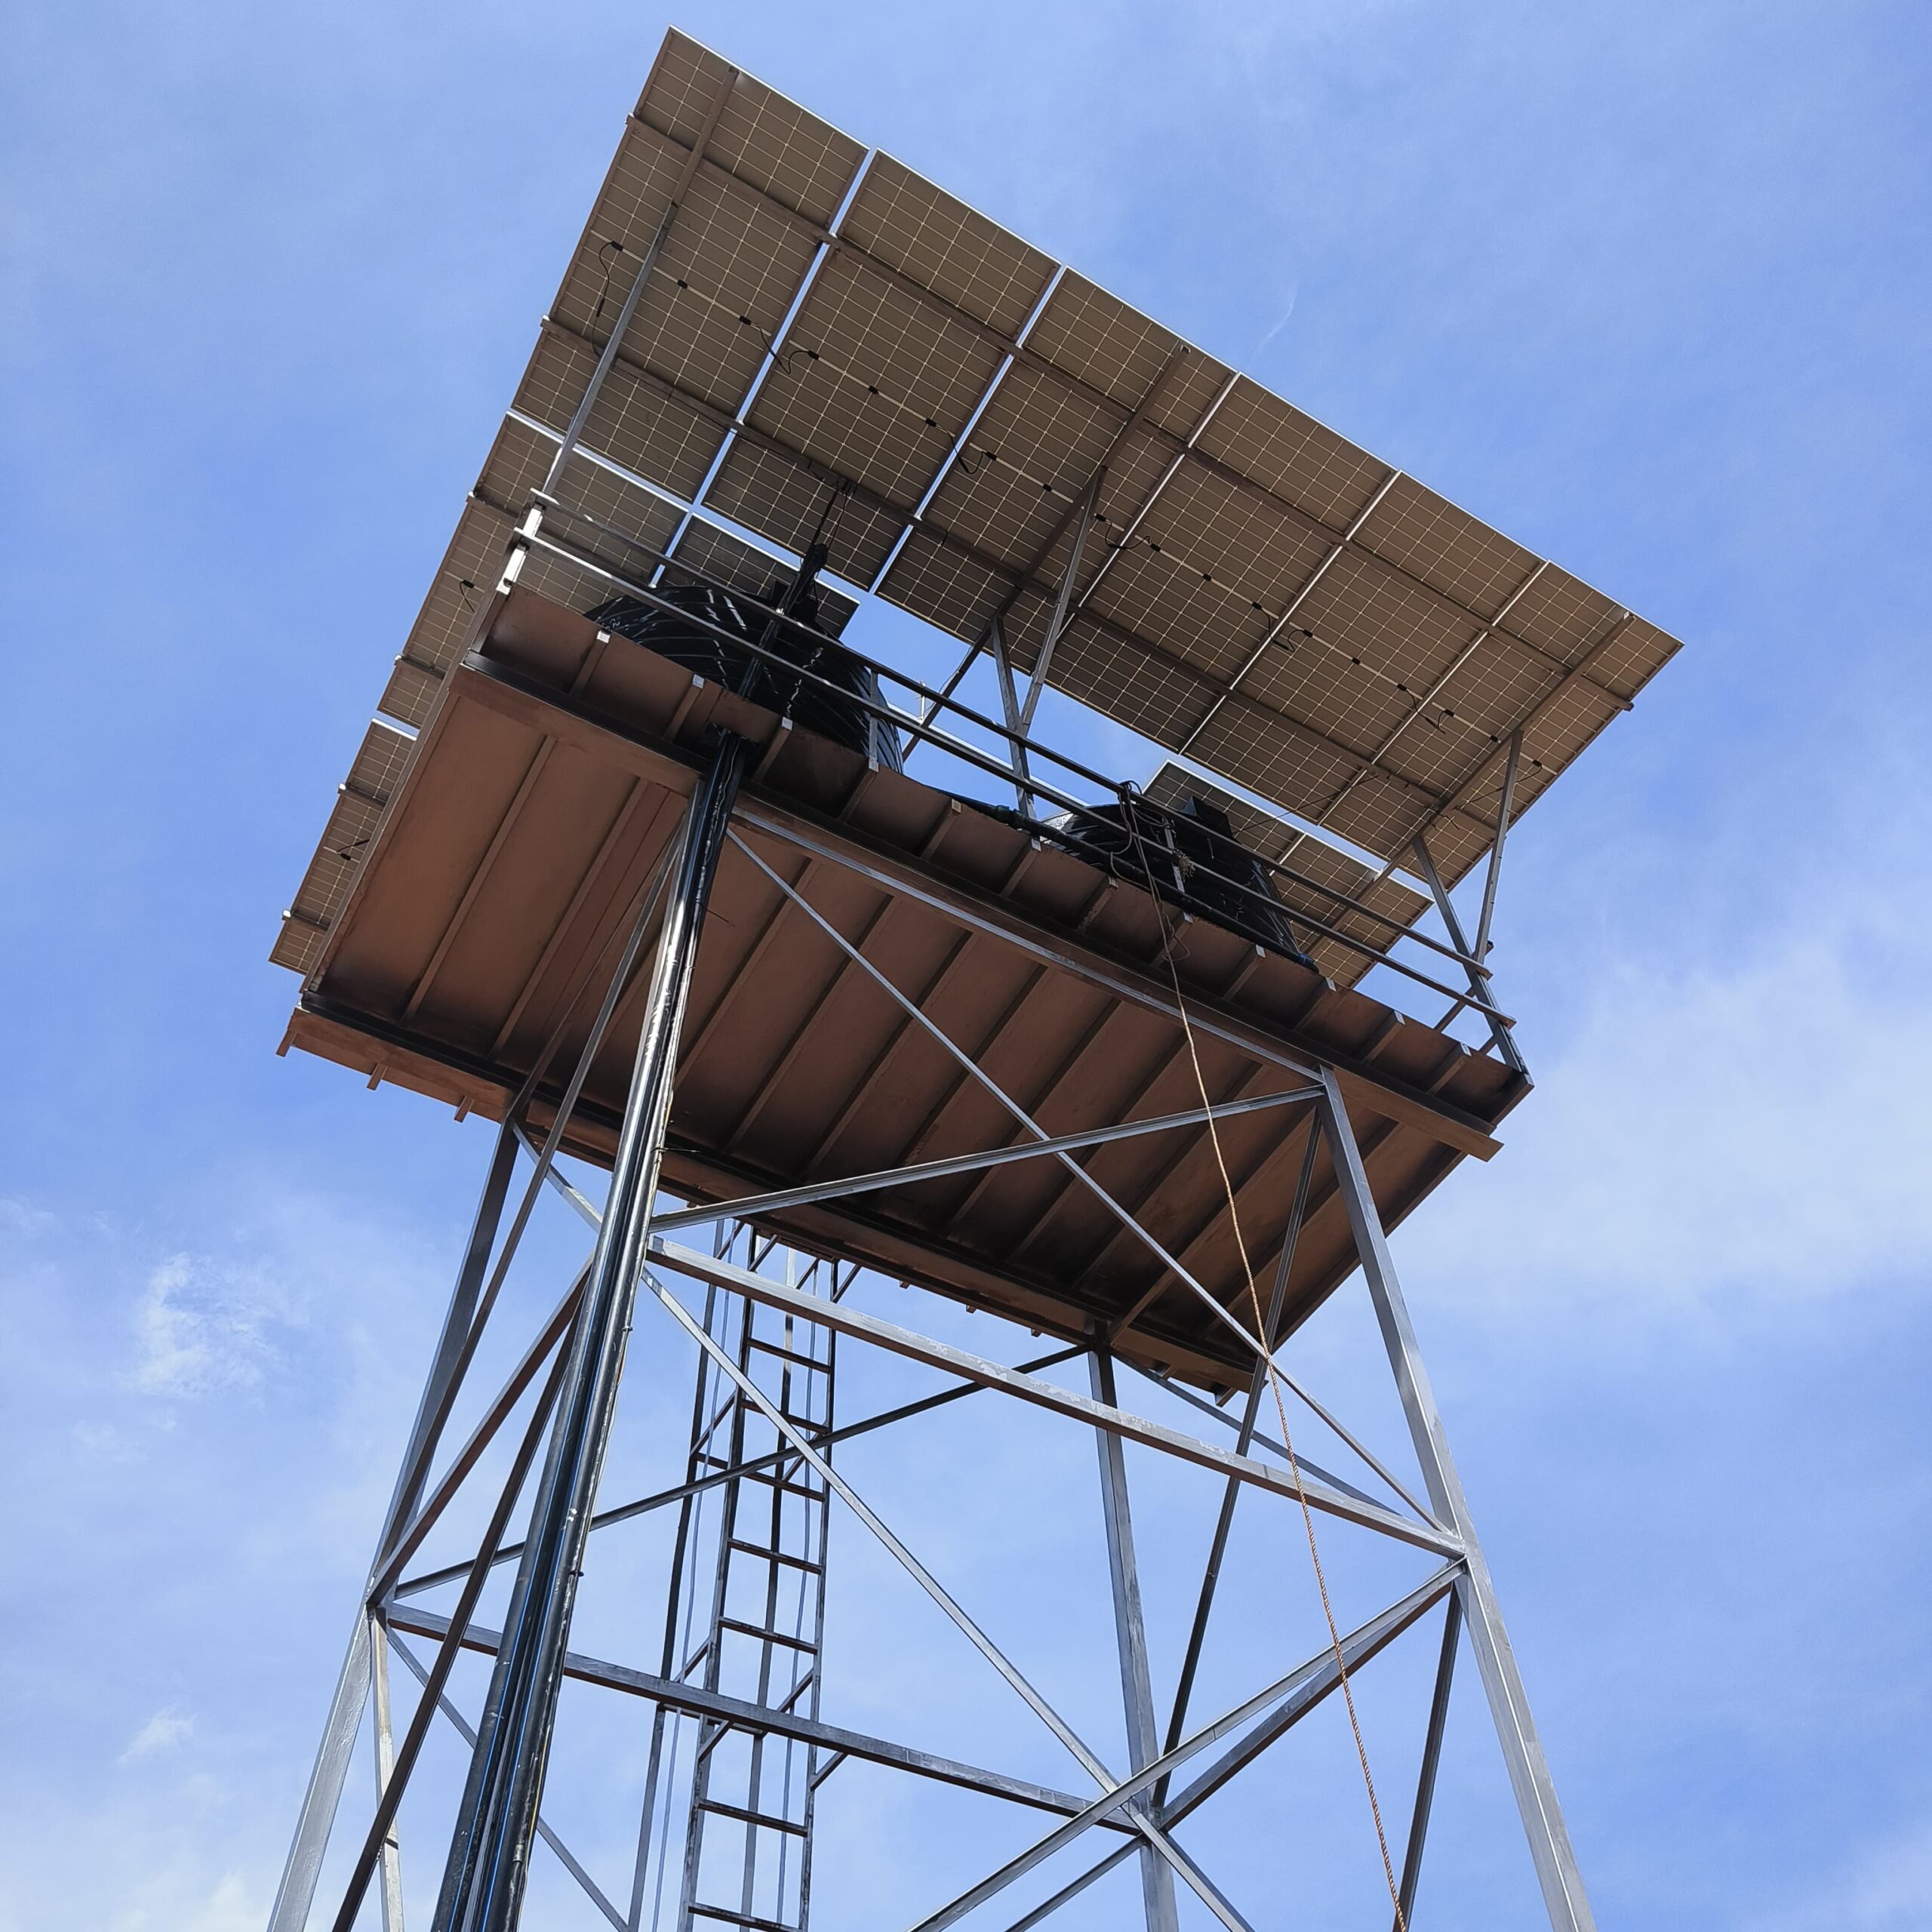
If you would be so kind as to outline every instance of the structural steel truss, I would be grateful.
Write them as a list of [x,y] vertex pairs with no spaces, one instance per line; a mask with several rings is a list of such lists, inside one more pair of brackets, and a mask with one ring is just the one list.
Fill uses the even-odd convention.
[[[1278,1303],[1320,1146],[1330,1161],[1421,1471],[1417,1496],[1291,1379],[1284,1381],[1359,1457],[1361,1481],[1293,1456],[1260,1425],[1266,1361],[1254,1334],[1083,1164],[1115,1129],[1055,1137],[813,906],[811,886],[770,876],[1005,1114],[1008,1132],[952,1166],[995,1175],[1023,1155],[1059,1163],[1242,1341],[1252,1367],[1244,1400],[1227,1412],[1177,1387],[1221,1432],[1211,1440],[1134,1411],[1105,1326],[1016,1368],[870,1313],[850,1294],[857,1269],[781,1249],[756,1229],[768,1198],[679,1207],[662,1194],[660,1176],[687,1003],[719,858],[730,848],[764,866],[734,823],[750,748],[723,732],[608,974],[574,1075],[538,1140],[521,1095],[503,1126],[377,1546],[271,1921],[272,1932],[327,1924],[346,1932],[366,1909],[401,1932],[401,1810],[432,1727],[449,1725],[465,1744],[469,1770],[454,1821],[411,1839],[443,1870],[432,1932],[506,1932],[516,1924],[540,1838],[611,1924],[633,1932],[675,1906],[675,1924],[801,1932],[808,1921],[814,1798],[848,1758],[1005,1801],[1040,1814],[1033,1843],[917,1920],[916,1932],[959,1924],[1036,1925],[1123,1861],[1134,1861],[1149,1932],[1200,1919],[1238,1929],[1272,1915],[1227,1894],[1186,1847],[1192,1814],[1411,1627],[1441,1611],[1435,1687],[1399,1871],[1398,1926],[1414,1912],[1454,1665],[1464,1640],[1482,1684],[1552,1927],[1579,1932],[1593,1922],[1493,1588],[1421,1359],[1336,1067],[1309,1057],[1272,1095],[1284,1133],[1306,1131],[1273,1293]],[[1128,1755],[1107,1762],[834,1463],[835,1445],[988,1391],[1089,1426],[1096,1441]],[[1065,1790],[840,1726],[820,1709],[826,1526],[835,1510],[863,1526],[1072,1760]],[[1426,1552],[1435,1566],[1417,1586],[1211,1717],[1195,1709],[1195,1680],[1234,1511],[1244,1491]],[[649,1771],[629,1899],[601,1891],[543,1807],[560,1690],[566,1678],[639,1700],[651,1708]],[[1223,1487],[1177,1695],[1162,1710],[1151,1684],[1123,1446],[1128,1442],[1215,1473]],[[676,1552],[655,1670],[571,1649],[571,1611],[594,1530],[663,1509],[678,1511]],[[700,1357],[688,1455],[681,1481],[614,1504],[598,1492],[632,1323],[660,1341],[681,1332]],[[551,1192],[595,1226],[593,1250],[494,1390],[475,1386],[478,1349],[539,1198]],[[632,980],[645,989],[636,1053],[604,1206],[589,1202],[555,1164],[586,1072]],[[884,1350],[946,1377],[943,1391],[881,1414],[842,1420],[831,1404],[835,1348]],[[417,1571],[416,1555],[491,1450],[508,1472],[464,1561]],[[353,1748],[372,1712],[380,1794],[326,1896],[319,1883]],[[1008,1921],[995,1903],[1012,1884],[1078,1841],[1091,1860],[1050,1898]],[[449,1691],[453,1666],[466,1650],[491,1660],[488,1695],[466,1714]],[[493,1573],[515,1567],[500,1626],[478,1615]],[[885,1184],[873,1174],[818,1184],[821,1196]],[[1050,1378],[1057,1365],[1084,1363],[1086,1393]],[[478,1418],[460,1444],[449,1440],[459,1396]],[[409,1679],[418,1690],[405,1721],[391,1694]],[[679,1237],[700,1222],[715,1232],[694,1246]]]

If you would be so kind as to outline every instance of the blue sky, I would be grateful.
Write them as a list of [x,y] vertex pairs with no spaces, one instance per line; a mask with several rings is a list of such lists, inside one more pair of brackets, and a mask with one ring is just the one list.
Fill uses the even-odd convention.
[[[678,23],[1672,631],[1686,648],[1511,842],[1497,964],[1540,1081],[1491,1167],[1464,1172],[1403,1232],[1398,1253],[1589,1877],[1607,1925],[1891,1932],[1932,1921],[1932,1467],[1921,1423],[1932,1350],[1925,546],[1932,28],[1921,8],[1580,0],[1269,8],[695,5]],[[88,3],[23,14],[2,99],[8,755],[1,766],[0,1928],[254,1926],[263,1915],[488,1130],[273,1048],[295,986],[263,958],[667,18],[651,10]],[[1096,1597],[1056,1585],[1054,1617],[1028,1631],[1014,1605],[1054,1564],[1092,1581],[1091,1449],[1055,1425],[1015,1423],[978,1490],[955,1491],[968,1438],[937,1428],[856,1471],[937,1567],[969,1579],[1047,1679],[1105,1734],[1109,1681],[1092,1647]],[[1260,1924],[1374,1906],[1344,1731],[1314,1734],[1293,1768],[1209,1830]],[[851,1543],[842,1684],[848,1721],[929,1699],[939,1746],[1060,1777],[961,1668],[924,1669],[928,1632]],[[969,1875],[996,1823],[856,1781],[828,1823],[822,1924],[902,1921],[934,1872]],[[1537,1922],[1481,1712],[1465,1694],[1424,1924]],[[1279,1604],[1306,1621],[1306,1556],[1257,1542],[1234,1587],[1253,1614],[1216,1664],[1230,1696],[1274,1653],[1257,1634]],[[1310,1337],[1311,1372],[1394,1441],[1346,1309]],[[669,1349],[632,1377],[626,1454],[640,1468],[689,1366]],[[1298,1913],[1270,1887],[1332,1820],[1349,1869]],[[1200,1491],[1137,1465],[1155,1527],[1185,1539]],[[1399,1790],[1412,1749],[1394,1691],[1364,1690]],[[610,1789],[580,1794],[601,1857],[632,1746],[612,1733]],[[1151,1614],[1165,1642],[1186,1583],[1157,1574]]]

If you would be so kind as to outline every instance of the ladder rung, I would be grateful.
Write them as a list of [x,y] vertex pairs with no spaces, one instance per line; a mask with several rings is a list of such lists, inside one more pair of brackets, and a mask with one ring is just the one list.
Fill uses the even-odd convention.
[[699,1800],[697,1809],[727,1817],[753,1826],[785,1832],[802,1837],[808,1835],[806,1826],[783,1817],[758,1813],[734,1805],[707,1798]]
[[780,1478],[774,1471],[747,1469],[739,1479],[780,1488],[786,1493],[804,1497],[815,1501],[824,1501],[826,1494],[823,1487]]
[[789,1362],[802,1368],[823,1374],[829,1372],[829,1364],[765,1340],[754,1335],[749,1339],[749,1346],[763,1353]]
[[694,1903],[689,1909],[691,1915],[716,1921],[745,1929],[745,1932],[798,1932],[798,1929],[786,1922],[746,1914],[739,1909]]
[[786,1552],[733,1539],[728,1546],[732,1550],[770,1562],[789,1566],[814,1574],[822,1574],[823,1566],[815,1561]]
[[764,1642],[775,1644],[797,1651],[815,1655],[819,1647],[816,1642],[786,1633],[728,1617],[718,1619],[718,1627]]

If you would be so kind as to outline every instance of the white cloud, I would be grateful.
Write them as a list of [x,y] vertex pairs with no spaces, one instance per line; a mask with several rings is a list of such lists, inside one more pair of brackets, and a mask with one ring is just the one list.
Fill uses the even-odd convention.
[[1426,1225],[1432,1259],[1504,1300],[1595,1291],[1622,1301],[1700,1300],[1721,1291],[1817,1297],[1932,1263],[1932,1209],[1923,1185],[1932,1157],[1932,1017],[1908,984],[1890,987],[1872,967],[1873,937],[1854,912],[1776,937],[1740,964],[1668,968],[1626,963],[1604,977],[1579,1032],[1552,1063],[1537,1066],[1538,1091],[1504,1128],[1508,1150],[1479,1182],[1465,1176],[1430,1207]]
[[1812,1898],[1758,1921],[1759,1932],[1917,1932],[1932,1921],[1932,1823],[1924,1823],[1864,1851]]
[[15,1195],[0,1195],[0,1230],[26,1235],[36,1235],[45,1232],[55,1225],[55,1216]]
[[285,1299],[257,1273],[214,1265],[205,1258],[177,1254],[152,1269],[134,1313],[137,1354],[134,1377],[137,1387],[150,1392],[185,1398],[255,1386],[275,1357],[272,1333],[291,1319]]
[[140,1884],[127,1905],[112,1921],[115,1932],[257,1932],[267,1911],[266,1900],[253,1890],[239,1872],[232,1870],[224,1873],[208,1891],[174,1872],[152,1877]]
[[193,1735],[195,1724],[192,1716],[169,1706],[154,1712],[137,1733],[115,1761],[124,1765],[172,1751]]

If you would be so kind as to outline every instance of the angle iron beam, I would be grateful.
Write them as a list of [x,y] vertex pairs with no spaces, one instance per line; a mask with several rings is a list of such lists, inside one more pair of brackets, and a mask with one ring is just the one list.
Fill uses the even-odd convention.
[[[652,1259],[670,1270],[802,1314],[814,1308],[821,1325],[1043,1407],[1293,1501],[1299,1493],[1294,1475],[1284,1469],[1234,1454],[1131,1412],[1110,1407],[1049,1383],[844,1306],[829,1306],[728,1263],[653,1238],[648,1251]],[[1334,1491],[1317,1480],[1303,1478],[1310,1506],[1444,1556],[1460,1555],[1460,1545],[1446,1533]]]
[[[1087,1800],[1037,1783],[804,1716],[774,1706],[760,1705],[666,1675],[651,1673],[573,1651],[566,1658],[566,1675],[574,1680],[644,1699],[671,1711],[746,1732],[761,1731],[1050,1813],[1072,1815],[1084,1807]],[[447,1635],[449,1620],[440,1612],[398,1606],[389,1614],[392,1629],[438,1638]],[[488,1656],[497,1654],[501,1632],[472,1623],[460,1639],[463,1647]],[[1131,1828],[1116,1822],[1115,1829],[1132,1837]]]
[[1409,1932],[1438,1769],[1461,1625],[1460,1600],[1453,1591],[1447,1599],[1444,1632],[1397,1900],[1392,1932]]
[[[1278,1736],[1294,1724],[1339,1682],[1337,1649],[1353,1667],[1384,1647],[1454,1586],[1458,1565],[1447,1565],[1404,1597],[1263,1690],[1230,1709],[1171,1750],[1163,1752],[1093,1801],[1079,1817],[1069,1820],[916,1926],[912,1932],[942,1932],[1118,1808],[1153,1787],[1205,1747],[1266,1713],[1260,1730]],[[1174,1823],[1195,1806],[1184,1796],[1164,1814]],[[1235,1748],[1244,1762],[1257,1753],[1251,1737]]]
[[[774,1192],[659,1214],[654,1217],[653,1229],[660,1233],[721,1218],[748,1220],[788,1208],[892,1186],[913,1186],[930,1180],[998,1167],[1071,1149],[1099,1146],[1197,1124],[1207,1117],[1201,1109],[1194,1109],[1158,1118],[1102,1128],[1091,1128],[1048,1140],[985,1150]],[[1215,1106],[1214,1118],[1226,1118],[1312,1099],[1320,1090],[1298,1089],[1264,1095]]]
[[1452,1527],[1466,1552],[1463,1573],[1457,1582],[1474,1657],[1481,1677],[1554,1932],[1594,1932],[1595,1922],[1521,1677],[1407,1310],[1346,1114],[1331,1076],[1324,1076],[1324,1127],[1343,1190],[1361,1266],[1435,1514]]

